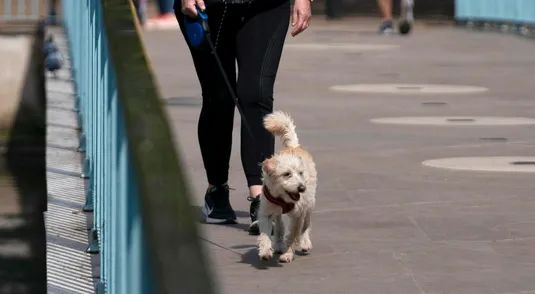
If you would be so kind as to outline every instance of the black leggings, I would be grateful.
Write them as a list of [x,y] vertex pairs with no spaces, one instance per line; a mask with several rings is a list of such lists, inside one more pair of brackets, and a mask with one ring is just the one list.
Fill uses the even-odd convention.
[[[224,4],[220,3],[209,6],[207,11],[212,38],[227,74],[237,94],[246,119],[258,144],[256,144],[242,124],[241,133],[241,158],[248,186],[261,185],[261,162],[274,153],[274,137],[263,126],[263,117],[273,111],[273,93],[275,80],[289,23],[290,13],[290,0],[257,0],[247,4],[228,4],[226,8]],[[232,142],[233,122],[235,106],[213,56],[209,51],[201,51],[190,48],[195,68],[201,85],[203,101],[198,126],[198,136],[205,169],[207,173],[208,183],[212,185],[220,185],[226,183],[228,179]],[[183,15],[180,8],[180,1],[175,1],[175,12],[183,33]],[[236,60],[238,68],[238,75],[236,78]]]

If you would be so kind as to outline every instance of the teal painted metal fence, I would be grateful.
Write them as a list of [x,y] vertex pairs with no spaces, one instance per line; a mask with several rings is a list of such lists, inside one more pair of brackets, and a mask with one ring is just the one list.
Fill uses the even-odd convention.
[[134,294],[139,293],[156,293],[151,275],[151,265],[148,261],[146,244],[143,232],[136,177],[131,158],[130,150],[125,130],[123,109],[119,101],[115,73],[108,48],[107,38],[103,20],[101,2],[96,0],[63,0],[64,21],[71,50],[72,64],[77,96],[80,126],[82,130],[81,151],[85,151],[84,170],[83,177],[89,179],[85,211],[94,211],[94,224],[92,242],[88,251],[92,253],[100,252],[101,273],[98,292]]
[[63,19],[71,55],[71,67],[75,88],[75,98],[81,132],[79,151],[85,153],[82,177],[88,181],[86,201],[83,211],[94,213],[94,221],[88,253],[100,253],[100,281],[97,287],[97,293],[124,294],[170,294],[181,293],[212,294],[214,287],[205,256],[201,245],[185,179],[179,165],[179,160],[165,113],[139,33],[133,2],[126,0],[62,0]]
[[456,0],[455,5],[455,15],[457,20],[479,21],[500,22],[507,23],[533,25],[535,24],[535,0]]

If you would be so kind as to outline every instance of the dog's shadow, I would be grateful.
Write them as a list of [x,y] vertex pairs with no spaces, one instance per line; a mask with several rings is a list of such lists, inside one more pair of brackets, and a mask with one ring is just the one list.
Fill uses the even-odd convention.
[[266,270],[270,268],[273,268],[282,267],[282,264],[279,263],[278,260],[279,255],[277,254],[273,256],[273,258],[267,261],[264,261],[259,258],[258,252],[257,248],[252,248],[248,250],[248,251],[241,255],[241,259],[240,263],[247,264],[248,264],[255,268],[259,270]]
[[[270,268],[279,267],[283,267],[278,261],[279,254],[275,254],[271,260],[266,261],[260,260],[258,255],[258,251],[255,245],[237,245],[230,248],[236,249],[240,249],[251,248],[246,252],[241,255],[241,259],[238,263],[248,264],[257,269],[261,270],[265,270]],[[239,223],[237,224],[219,224],[219,225],[227,227],[236,229],[240,231],[247,231],[250,225],[243,223]],[[204,217],[201,206],[193,206],[194,211],[196,211],[198,218],[198,222],[203,224],[205,223],[203,219]],[[249,213],[244,211],[235,211],[238,218],[249,217]]]

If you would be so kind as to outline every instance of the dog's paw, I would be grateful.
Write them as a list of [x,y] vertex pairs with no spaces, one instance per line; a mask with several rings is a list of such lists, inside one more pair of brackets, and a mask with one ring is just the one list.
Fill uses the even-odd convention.
[[304,253],[308,253],[313,248],[312,243],[310,239],[311,238],[302,238],[299,245],[299,249]]
[[279,261],[284,263],[288,263],[292,262],[294,258],[294,254],[291,252],[287,252],[279,257]]
[[273,256],[273,250],[269,248],[270,249],[263,249],[265,250],[260,249],[259,251],[259,255],[260,259],[265,261],[270,260]]
[[284,242],[280,241],[282,242],[275,242],[274,247],[274,251],[276,254],[280,254],[284,252],[286,248],[285,247]]

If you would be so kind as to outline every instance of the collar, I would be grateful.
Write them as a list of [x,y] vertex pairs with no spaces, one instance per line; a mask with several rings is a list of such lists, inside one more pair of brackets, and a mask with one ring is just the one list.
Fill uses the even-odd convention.
[[273,196],[267,188],[266,186],[263,186],[263,193],[266,199],[270,202],[281,207],[282,209],[282,213],[285,214],[289,212],[294,209],[295,205],[295,203],[288,203],[286,202],[282,199],[273,197]]

